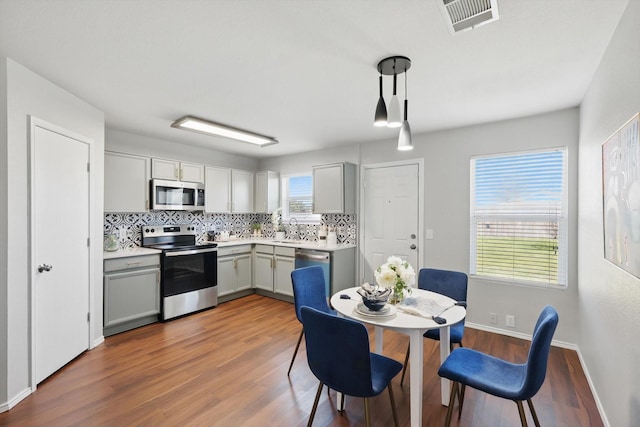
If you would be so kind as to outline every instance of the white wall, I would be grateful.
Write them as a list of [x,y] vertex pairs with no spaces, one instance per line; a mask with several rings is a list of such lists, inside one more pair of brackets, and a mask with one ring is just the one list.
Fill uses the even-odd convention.
[[[569,242],[569,283],[565,290],[507,284],[502,282],[470,278],[468,292],[468,322],[530,335],[542,307],[547,304],[555,305],[561,319],[554,340],[576,343],[577,295],[577,171],[578,109],[574,108],[535,116],[414,136],[414,151],[409,155],[395,152],[395,142],[366,144],[361,147],[361,164],[380,162],[407,156],[424,157],[424,211],[425,229],[434,229],[434,239],[426,241],[422,253],[422,267],[438,268],[469,272],[469,261],[470,157],[476,155],[491,154],[563,146],[568,146],[569,170],[570,217]],[[516,314],[516,328],[505,328],[505,314]],[[489,313],[497,313],[498,325],[489,325]]]
[[7,315],[8,311],[7,262],[7,254],[8,244],[7,240],[8,228],[8,192],[7,188],[8,182],[7,153],[7,105],[6,101],[7,79],[7,64],[5,60],[0,60],[0,404],[7,401],[7,376],[8,372],[7,357],[8,356],[6,346],[1,343],[7,343],[8,329],[8,322]]
[[259,170],[265,170],[276,171],[283,175],[311,172],[313,166],[333,163],[346,162],[359,164],[359,146],[352,143],[352,145],[343,146],[329,149],[303,153],[287,156],[275,157],[263,159],[259,162]]
[[640,1],[630,1],[589,89],[581,107],[580,127],[579,256],[579,301],[580,310],[578,343],[592,382],[611,426],[640,426],[640,345],[637,340],[640,327],[640,281],[604,259],[603,225],[602,164],[601,150],[603,142],[640,109]]
[[[424,158],[424,209],[425,229],[434,229],[434,240],[427,240],[422,252],[421,267],[432,267],[469,272],[469,160],[472,155],[509,152],[539,148],[567,146],[569,151],[570,223],[569,286],[564,290],[508,285],[500,282],[470,279],[468,294],[469,306],[467,322],[504,329],[509,332],[530,335],[542,307],[550,303],[558,309],[561,320],[554,339],[574,344],[577,340],[577,234],[577,183],[578,109],[574,108],[525,118],[413,136],[414,150],[407,152],[396,151],[397,139],[386,140],[302,154],[262,160],[259,167],[284,173],[310,171],[312,165],[345,161],[363,165]],[[516,314],[516,329],[505,328],[505,314]],[[497,325],[489,325],[489,312],[497,313],[500,321]]]
[[0,288],[7,297],[0,300],[0,313],[6,312],[6,319],[0,321],[3,336],[6,332],[6,339],[0,342],[1,362],[5,362],[0,368],[0,410],[14,404],[27,393],[30,385],[29,371],[30,343],[29,328],[30,312],[29,277],[28,270],[30,250],[29,245],[29,218],[28,201],[29,197],[28,166],[28,116],[31,115],[85,136],[93,141],[91,148],[91,183],[90,208],[91,240],[98,243],[91,247],[90,286],[92,318],[90,338],[92,344],[102,340],[102,235],[104,136],[104,114],[88,104],[8,58],[0,57],[6,78],[2,83],[6,88],[6,97],[1,99],[7,114],[7,126],[0,139],[7,152],[7,157],[0,155],[0,170],[7,172],[0,176],[0,188],[6,188],[6,192],[2,192],[2,223],[9,224],[2,245],[6,247],[6,269],[0,273]]
[[151,157],[163,158],[187,162],[245,170],[255,171],[257,168],[258,161],[252,158],[211,150],[191,146],[186,149],[184,144],[178,144],[168,141],[151,138],[118,130],[106,128],[105,137],[105,149],[109,151],[113,151],[146,156]]

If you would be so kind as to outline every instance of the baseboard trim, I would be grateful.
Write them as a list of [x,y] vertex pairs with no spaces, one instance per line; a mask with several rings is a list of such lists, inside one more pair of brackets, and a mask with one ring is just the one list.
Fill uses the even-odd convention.
[[[512,337],[526,340],[531,341],[532,335],[519,332],[502,329],[485,325],[477,324],[469,322],[465,322],[465,326],[470,328]],[[552,340],[551,345],[557,347],[564,348],[577,351],[578,349],[577,345],[570,343],[558,340]]]
[[[568,349],[576,351],[580,363],[595,401],[599,413],[602,421],[605,427],[611,427],[595,387],[584,359],[580,350],[579,346],[575,344],[557,340],[552,340],[552,346]],[[467,322],[465,322],[465,327],[484,331],[526,340],[531,341],[532,336],[527,334],[484,325]]]
[[102,344],[105,340],[105,338],[103,334],[93,341],[92,346],[89,350],[91,350]]
[[32,392],[31,388],[27,388],[15,396],[9,401],[5,403],[0,405],[0,413],[2,413],[8,411],[19,403],[24,399],[30,395],[32,394]]
[[581,365],[593,396],[599,413],[603,423],[605,427],[611,427],[605,412],[604,408],[596,390],[588,369],[579,347],[578,347],[576,351]]

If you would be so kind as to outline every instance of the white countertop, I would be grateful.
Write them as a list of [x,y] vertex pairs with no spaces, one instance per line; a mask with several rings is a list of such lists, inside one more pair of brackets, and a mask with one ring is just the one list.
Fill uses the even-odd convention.
[[155,249],[140,247],[131,247],[129,248],[122,249],[115,251],[103,251],[103,259],[111,259],[127,257],[158,254],[162,251]]
[[259,238],[252,238],[248,239],[243,239],[224,241],[217,241],[218,247],[225,247],[249,244],[260,244],[308,249],[330,252],[347,249],[354,248],[357,246],[352,244],[324,245],[322,246],[315,241],[289,240],[274,240]]
[[[267,239],[255,238],[244,239],[214,242],[220,247],[227,247],[250,244],[260,244],[308,249],[330,252],[353,248],[357,246],[352,244],[339,244],[335,246],[330,246],[326,245],[322,246],[316,242],[310,241],[276,241]],[[132,247],[114,251],[103,251],[103,259],[111,259],[136,256],[158,254],[162,252],[160,250],[141,247]]]

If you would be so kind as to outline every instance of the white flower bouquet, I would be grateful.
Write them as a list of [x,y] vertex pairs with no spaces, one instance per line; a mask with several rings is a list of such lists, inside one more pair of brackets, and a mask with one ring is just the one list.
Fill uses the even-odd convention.
[[281,223],[281,216],[282,208],[277,208],[277,209],[273,211],[271,217],[271,221],[273,226],[273,230],[276,232],[282,232],[284,231],[284,227]]
[[389,288],[393,290],[393,297],[397,303],[403,299],[405,289],[411,294],[411,288],[415,282],[415,271],[409,263],[396,256],[390,256],[386,263],[377,268],[374,274],[376,281],[379,286]]

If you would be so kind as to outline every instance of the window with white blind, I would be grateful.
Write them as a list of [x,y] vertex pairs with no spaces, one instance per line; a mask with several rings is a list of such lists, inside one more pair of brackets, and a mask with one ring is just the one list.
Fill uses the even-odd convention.
[[567,213],[568,207],[567,184],[567,148],[559,148],[542,151],[532,151],[471,158],[471,178],[470,223],[471,229],[470,272],[474,275],[506,280],[510,282],[559,287],[567,287]]
[[282,215],[283,223],[295,218],[300,223],[321,223],[321,214],[313,214],[312,210],[313,194],[313,178],[311,174],[282,176],[281,178],[282,192]]

